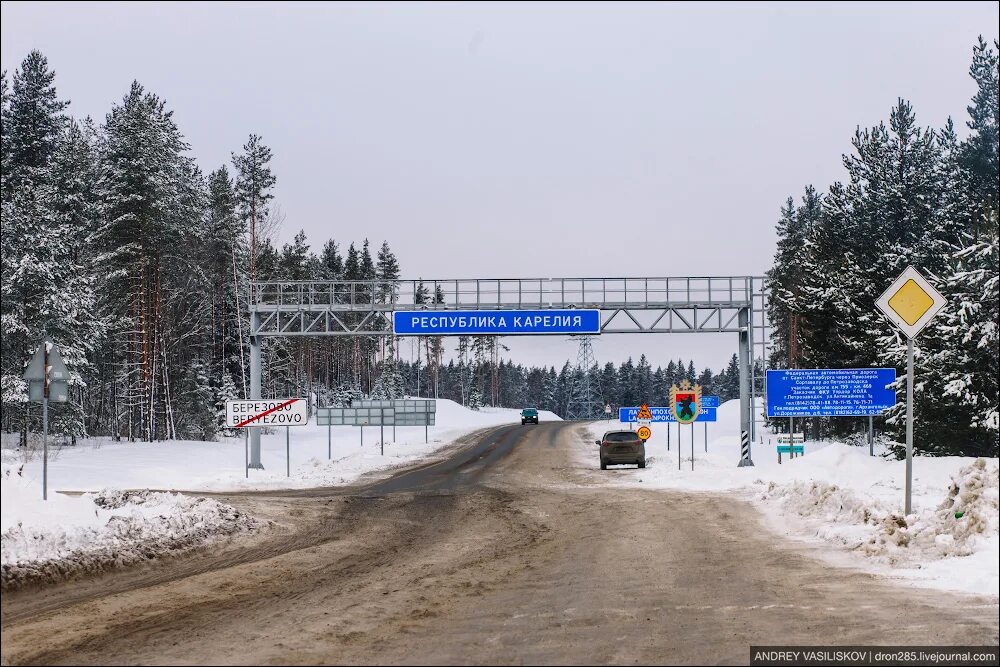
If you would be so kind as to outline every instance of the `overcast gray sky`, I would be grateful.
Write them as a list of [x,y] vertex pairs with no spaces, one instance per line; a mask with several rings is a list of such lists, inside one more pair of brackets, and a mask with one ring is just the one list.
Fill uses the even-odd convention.
[[[856,126],[877,125],[900,95],[913,102],[920,124],[940,127],[951,114],[962,129],[973,84],[966,74],[977,34],[994,40],[1000,18],[999,3],[776,4],[414,4],[299,4],[285,3],[167,4],[2,3],[2,67],[13,71],[31,48],[41,49],[57,73],[57,86],[73,114],[101,119],[135,79],[165,99],[206,173],[224,162],[256,131],[273,150],[277,200],[287,217],[280,241],[304,228],[316,251],[328,236],[342,242],[389,239],[408,278],[713,275],[761,274],[770,266],[778,207],[810,182],[822,189],[844,176],[840,162]],[[735,335],[603,337],[595,347],[600,362],[646,352],[656,365],[682,356],[719,369],[735,349]],[[576,348],[570,340],[507,340],[515,359],[560,365]]]

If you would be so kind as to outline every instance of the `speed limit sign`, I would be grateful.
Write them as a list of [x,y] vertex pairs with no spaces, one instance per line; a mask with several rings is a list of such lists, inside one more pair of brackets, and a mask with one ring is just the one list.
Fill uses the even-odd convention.
[[637,430],[637,434],[640,439],[644,441],[648,440],[651,436],[651,429],[647,426],[642,426]]

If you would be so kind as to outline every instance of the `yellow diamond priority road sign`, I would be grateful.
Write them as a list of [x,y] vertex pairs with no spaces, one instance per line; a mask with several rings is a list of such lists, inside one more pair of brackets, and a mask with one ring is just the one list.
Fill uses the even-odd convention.
[[877,300],[876,305],[893,323],[911,339],[916,337],[927,324],[946,303],[945,298],[912,266],[907,268]]

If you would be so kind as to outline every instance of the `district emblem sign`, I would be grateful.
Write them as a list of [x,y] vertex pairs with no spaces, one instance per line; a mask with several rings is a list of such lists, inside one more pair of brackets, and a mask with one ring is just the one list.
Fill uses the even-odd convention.
[[702,395],[702,390],[699,384],[692,385],[688,380],[683,380],[680,386],[673,385],[670,390],[670,402],[673,414],[679,424],[691,424],[696,420],[701,409]]

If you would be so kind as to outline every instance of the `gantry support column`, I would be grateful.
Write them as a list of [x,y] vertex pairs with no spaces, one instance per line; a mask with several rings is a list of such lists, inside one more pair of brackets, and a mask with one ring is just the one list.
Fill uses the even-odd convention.
[[[260,314],[255,310],[250,311],[250,399],[262,399],[261,393],[262,379],[261,348],[261,336],[257,335],[261,324]],[[250,444],[250,454],[248,468],[263,469],[261,461],[260,434],[260,428],[249,428]]]
[[751,421],[753,417],[751,413],[750,340],[749,308],[740,309],[738,316],[739,330],[739,345],[738,356],[740,399],[741,455],[738,467],[753,466],[751,455]]

